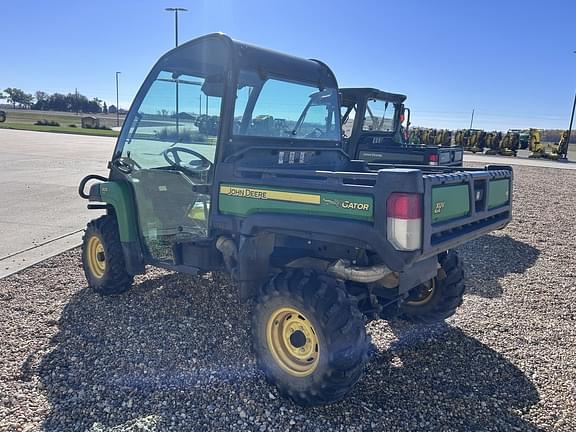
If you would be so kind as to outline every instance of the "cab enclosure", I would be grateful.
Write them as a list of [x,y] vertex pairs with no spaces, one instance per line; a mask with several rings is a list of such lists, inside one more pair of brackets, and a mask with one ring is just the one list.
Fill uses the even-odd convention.
[[437,145],[409,143],[408,132],[410,125],[410,110],[404,106],[406,95],[391,93],[373,88],[340,88],[342,103],[342,122],[344,149],[352,158],[364,160],[370,163],[387,164],[462,166],[463,150],[461,146],[454,146],[444,147]]

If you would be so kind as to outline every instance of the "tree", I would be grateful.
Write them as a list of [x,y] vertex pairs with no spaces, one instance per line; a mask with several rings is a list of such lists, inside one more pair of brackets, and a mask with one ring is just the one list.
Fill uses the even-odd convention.
[[33,96],[24,92],[23,90],[16,88],[8,88],[3,91],[7,93],[7,101],[12,104],[15,110],[17,104],[24,106],[31,107],[33,100]]
[[34,96],[31,94],[24,93],[24,96],[21,102],[21,104],[25,107],[29,109],[32,107],[34,100]]
[[108,114],[108,108],[106,102],[103,102],[103,112],[104,114]]
[[100,105],[101,104],[101,100],[97,98],[94,98],[90,101],[88,101],[81,106],[81,108],[83,112],[94,113],[98,113],[102,112],[102,109]]
[[49,108],[49,99],[50,97],[48,93],[41,91],[36,91],[35,94],[36,103],[33,105],[32,109],[35,110],[48,110]]
[[47,110],[64,111],[71,111],[71,106],[68,101],[66,95],[58,93],[53,93],[49,98]]

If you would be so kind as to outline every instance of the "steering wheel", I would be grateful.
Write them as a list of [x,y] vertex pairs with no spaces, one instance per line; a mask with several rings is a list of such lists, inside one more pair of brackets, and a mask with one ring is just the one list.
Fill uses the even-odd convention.
[[[190,149],[181,147],[169,147],[162,152],[163,156],[168,163],[172,166],[181,168],[190,169],[195,172],[205,172],[210,170],[213,164],[210,160],[200,153]],[[199,161],[191,161],[186,165],[182,165],[182,160],[179,155],[179,152],[191,154],[199,159]],[[170,158],[170,154],[174,158],[172,159]]]
[[314,127],[314,128],[310,133],[306,134],[306,138],[321,138],[324,136],[325,132],[325,131],[318,127]]

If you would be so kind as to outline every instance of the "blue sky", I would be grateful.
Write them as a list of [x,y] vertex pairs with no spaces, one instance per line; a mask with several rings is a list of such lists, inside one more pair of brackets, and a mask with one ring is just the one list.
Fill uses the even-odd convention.
[[181,6],[190,9],[180,17],[180,42],[208,32],[222,31],[237,39],[300,56],[321,59],[333,68],[341,86],[370,86],[407,94],[415,125],[458,128],[468,127],[472,108],[476,110],[475,127],[501,129],[530,127],[567,128],[576,83],[576,1],[498,0],[468,1],[464,0],[338,1],[294,0],[290,2],[273,2],[269,0],[234,0],[120,1],[101,0],[97,2],[26,0],[19,2],[3,2],[1,9],[3,46],[0,50],[0,88],[18,87],[28,91],[73,92],[75,88],[90,97],[97,96],[111,103],[115,100],[115,71],[120,71],[120,106],[127,107],[149,69],[160,55],[174,45],[173,16],[162,10],[168,6]]

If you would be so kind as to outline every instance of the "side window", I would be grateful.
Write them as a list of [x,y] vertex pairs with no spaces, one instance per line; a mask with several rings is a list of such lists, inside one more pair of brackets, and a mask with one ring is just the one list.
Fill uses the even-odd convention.
[[363,131],[371,131],[390,132],[394,131],[394,115],[395,111],[393,103],[385,101],[373,99],[368,99],[363,126]]
[[163,154],[166,149],[174,146],[188,149],[199,153],[213,162],[214,160],[220,117],[221,97],[206,95],[211,91],[205,91],[213,85],[208,78],[185,75],[174,77],[171,72],[162,71],[150,87],[133,118],[123,150],[122,156],[130,159],[143,168],[156,168],[168,166]]

